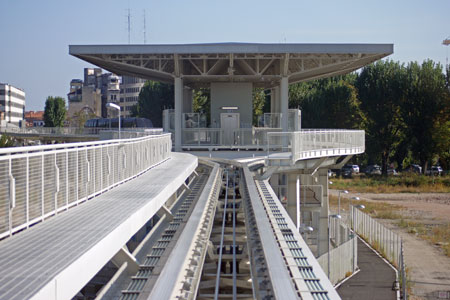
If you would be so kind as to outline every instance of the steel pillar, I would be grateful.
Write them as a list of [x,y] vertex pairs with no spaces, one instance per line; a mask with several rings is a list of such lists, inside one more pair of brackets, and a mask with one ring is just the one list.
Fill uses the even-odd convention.
[[320,168],[317,173],[318,173],[318,184],[322,185],[322,205],[320,211],[320,218],[318,232],[318,250],[317,256],[320,256],[328,251],[328,230],[327,232],[328,224],[328,213],[329,209],[328,192],[328,182],[329,184],[328,175],[328,170],[325,168]]
[[283,132],[287,132],[288,130],[288,97],[289,91],[288,87],[289,87],[288,81],[288,77],[282,77],[281,81],[280,82],[280,93],[281,115],[281,127]]
[[183,101],[183,79],[180,77],[175,77],[174,83],[175,105],[175,151],[181,151],[182,137],[182,123]]

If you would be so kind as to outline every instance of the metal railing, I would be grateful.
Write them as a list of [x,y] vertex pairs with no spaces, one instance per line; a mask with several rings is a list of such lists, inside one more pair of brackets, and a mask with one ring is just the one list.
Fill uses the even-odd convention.
[[357,209],[352,206],[352,211],[354,218],[353,222],[356,233],[362,237],[395,266],[398,267],[400,258],[401,246],[401,237],[378,222],[368,215]]
[[182,146],[203,147],[227,147],[231,148],[238,147],[253,147],[265,149],[267,145],[267,134],[270,132],[277,132],[282,130],[279,128],[273,128],[255,127],[251,128],[242,128],[230,130],[226,130],[219,128],[182,128]]
[[[101,128],[90,128],[68,127],[9,127],[0,127],[0,133],[22,134],[27,135],[97,135],[101,132],[108,131],[117,131],[117,129]],[[137,132],[142,133],[147,135],[158,134],[162,134],[162,128],[122,128],[121,131],[126,132]]]
[[352,206],[351,212],[353,215],[353,225],[355,232],[368,242],[372,247],[391,263],[393,264],[398,271],[397,275],[397,279],[401,286],[403,299],[408,299],[406,268],[403,253],[403,242],[400,236],[384,226],[368,215]]
[[171,143],[170,134],[164,134],[132,139],[60,144],[54,145],[4,148],[0,150],[0,239],[13,233],[89,199],[143,172],[168,158],[171,151]]
[[329,278],[333,285],[335,285],[339,282],[346,278],[347,274],[352,272],[353,264],[353,254],[356,258],[356,252],[354,248],[356,236],[330,250],[330,257],[328,262],[328,253],[324,254],[317,259],[323,270],[328,270],[328,263],[330,263],[330,278]]
[[308,129],[300,131],[288,132],[267,133],[268,143],[267,147],[269,154],[272,152],[290,152],[293,163],[298,160],[319,157],[341,155],[345,155],[363,153],[365,149],[365,136],[363,130],[344,130],[322,129]]

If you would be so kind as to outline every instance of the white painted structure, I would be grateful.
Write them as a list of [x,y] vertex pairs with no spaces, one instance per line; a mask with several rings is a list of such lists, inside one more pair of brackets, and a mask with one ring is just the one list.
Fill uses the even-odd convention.
[[20,89],[8,84],[0,83],[0,111],[4,117],[3,123],[17,125],[24,120],[25,104],[25,92]]
[[240,128],[248,128],[251,123],[251,90],[254,86],[272,90],[272,112],[281,114],[281,131],[288,132],[288,85],[292,83],[348,73],[392,53],[394,45],[388,44],[261,44],[239,43],[219,43],[215,44],[155,45],[69,45],[70,54],[117,74],[133,76],[175,84],[175,149],[179,152],[182,148],[182,113],[190,111],[189,101],[185,101],[186,90],[202,87],[211,87],[212,128],[221,128],[218,108],[225,106],[236,106],[240,117]]

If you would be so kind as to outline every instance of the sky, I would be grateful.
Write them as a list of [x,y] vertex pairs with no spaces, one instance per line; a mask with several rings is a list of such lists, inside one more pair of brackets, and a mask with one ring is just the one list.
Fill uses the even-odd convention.
[[43,110],[46,97],[51,96],[67,97],[70,81],[73,77],[83,79],[83,68],[93,66],[68,54],[68,45],[101,44],[128,44],[127,14],[129,8],[131,17],[131,44],[144,44],[144,13],[146,22],[146,44],[158,44],[232,42],[277,43],[394,43],[394,53],[389,59],[407,63],[411,61],[423,62],[427,58],[445,65],[450,46],[443,46],[442,41],[450,36],[450,0],[379,0],[375,1],[355,0],[308,0],[226,0],[166,0],[162,1],[134,0],[79,0],[75,1],[61,0],[0,0],[0,82],[10,84],[24,90],[26,94],[26,110]]

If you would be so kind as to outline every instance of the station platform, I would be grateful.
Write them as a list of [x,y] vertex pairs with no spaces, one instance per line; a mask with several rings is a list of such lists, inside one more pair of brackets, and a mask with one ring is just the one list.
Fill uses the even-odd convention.
[[70,299],[110,260],[119,252],[126,243],[165,203],[194,171],[199,163],[197,157],[181,153],[171,153],[170,158],[136,178],[106,192],[101,195],[64,212],[0,242],[0,299]]

